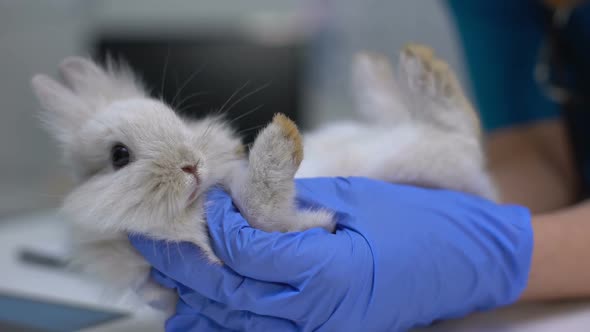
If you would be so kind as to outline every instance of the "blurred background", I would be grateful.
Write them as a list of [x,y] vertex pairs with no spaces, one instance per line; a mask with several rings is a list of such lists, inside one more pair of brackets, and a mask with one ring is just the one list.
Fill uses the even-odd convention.
[[35,73],[56,74],[58,64],[68,55],[86,55],[101,59],[107,54],[126,59],[143,78],[155,96],[162,96],[190,116],[198,116],[222,106],[231,107],[230,119],[243,115],[236,124],[248,140],[260,125],[267,122],[275,111],[288,113],[305,129],[327,122],[352,116],[349,88],[350,59],[354,52],[365,49],[382,52],[394,59],[402,46],[409,41],[429,44],[454,67],[469,90],[453,24],[443,2],[419,0],[386,0],[362,2],[350,0],[346,1],[255,0],[243,1],[193,0],[116,0],[94,1],[57,0],[45,1],[21,0],[0,0],[0,218],[58,206],[61,198],[71,186],[54,143],[35,119],[39,108],[28,83]]

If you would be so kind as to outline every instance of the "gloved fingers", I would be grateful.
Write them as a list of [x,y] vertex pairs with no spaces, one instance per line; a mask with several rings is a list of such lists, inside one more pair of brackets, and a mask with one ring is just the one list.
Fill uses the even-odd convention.
[[[226,266],[211,264],[201,257],[199,248],[189,243],[178,243],[178,250],[171,250],[167,252],[168,244],[161,241],[155,241],[139,236],[130,236],[131,242],[150,262],[157,271],[152,272],[155,281],[169,288],[178,288],[182,287],[189,288],[209,298],[243,310],[250,310],[254,307],[262,307],[275,308],[276,294],[292,294],[293,287],[286,284],[266,282],[245,277],[236,273]],[[283,302],[288,300],[288,297],[282,297]]]
[[156,282],[162,286],[166,288],[173,289],[177,287],[177,282],[156,269],[152,267],[150,273],[151,278]]
[[[228,329],[234,331],[297,331],[298,329],[294,323],[288,320],[269,316],[258,315],[248,311],[237,310],[233,310],[222,304],[214,301],[195,293],[192,293],[179,300],[176,310],[176,315],[168,321],[167,326],[173,326],[186,327],[193,320],[204,319],[206,322],[211,323],[224,329]],[[181,329],[172,329],[179,331]]]
[[[308,292],[304,295],[300,294],[302,290],[283,283],[266,282],[250,278],[237,274],[226,266],[213,265],[200,262],[205,258],[198,258],[199,249],[190,243],[178,243],[180,250],[163,253],[168,244],[158,241],[154,241],[132,235],[131,240],[140,252],[148,250],[154,267],[157,271],[152,272],[155,281],[169,288],[176,288],[180,296],[188,297],[197,295],[202,296],[227,305],[230,309],[251,311],[261,315],[269,315],[291,319],[303,317],[310,309],[310,303],[326,302],[323,306],[328,306],[332,298],[324,296],[328,290]],[[331,275],[347,276],[337,267],[330,271]],[[336,287],[337,283],[331,281],[331,285]],[[185,257],[194,257],[188,262]],[[321,275],[323,279],[333,277]],[[156,255],[151,252],[155,249]]]
[[343,252],[350,251],[353,245],[350,236],[342,234],[331,234],[323,229],[311,229],[304,232],[280,233],[276,232],[270,233],[252,228],[239,212],[233,204],[230,195],[220,190],[216,189],[210,192],[207,207],[207,217],[215,253],[232,269],[242,275],[264,281],[285,283],[296,286],[330,265],[333,260]]
[[236,288],[235,292],[219,301],[210,298],[180,284],[177,289],[179,296],[186,302],[197,307],[203,304],[203,298],[208,299],[220,304],[229,310],[238,311],[247,311],[260,316],[269,316],[298,322],[318,317],[325,320],[341,302],[345,300],[348,289],[344,291],[337,286],[325,285],[321,289],[314,289],[310,291],[300,291],[296,289],[273,291],[270,287],[260,288],[252,283],[252,279],[245,279],[243,284]]
[[172,243],[151,239],[141,235],[129,235],[130,242],[135,248],[153,267],[176,280],[184,282],[184,277],[189,277],[193,278],[199,275],[201,271],[206,272],[213,278],[211,281],[223,278],[227,272],[221,266],[209,262],[198,247],[189,243]]

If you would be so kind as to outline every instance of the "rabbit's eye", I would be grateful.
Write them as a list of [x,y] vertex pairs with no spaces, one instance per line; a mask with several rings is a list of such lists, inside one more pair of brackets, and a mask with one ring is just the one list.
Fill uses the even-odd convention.
[[111,161],[113,166],[116,170],[121,168],[125,166],[130,163],[130,152],[128,148],[124,145],[119,143],[115,145],[114,145],[112,149],[111,150]]

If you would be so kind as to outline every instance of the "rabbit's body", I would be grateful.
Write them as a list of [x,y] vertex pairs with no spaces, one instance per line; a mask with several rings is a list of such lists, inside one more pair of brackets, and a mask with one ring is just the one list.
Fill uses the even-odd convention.
[[188,241],[198,245],[212,262],[218,261],[211,249],[204,215],[205,193],[212,185],[222,185],[230,192],[237,206],[252,226],[270,231],[298,231],[318,226],[333,231],[334,222],[330,211],[296,211],[293,177],[334,176],[363,176],[389,181],[466,191],[490,198],[494,198],[494,189],[486,172],[477,119],[448,67],[423,46],[409,46],[402,55],[400,63],[401,77],[394,80],[387,62],[379,57],[365,55],[356,60],[355,75],[358,109],[366,116],[364,121],[336,124],[312,132],[302,140],[294,124],[279,114],[257,137],[247,158],[240,141],[228,125],[219,118],[208,118],[197,121],[182,120],[166,105],[149,97],[128,70],[109,66],[106,71],[87,60],[77,58],[66,60],[60,67],[63,85],[41,74],[33,79],[33,86],[46,112],[45,119],[49,129],[62,146],[66,159],[80,183],[65,199],[63,210],[73,223],[74,257],[79,265],[108,282],[110,286],[138,290],[146,301],[174,300],[173,296],[149,280],[149,266],[128,243],[127,233],[139,233],[171,242]]
[[305,157],[295,177],[340,176],[363,176],[397,183],[416,184],[428,187],[451,189],[472,193],[491,199],[496,199],[495,189],[486,169],[485,157],[481,142],[478,117],[465,97],[453,73],[446,63],[436,58],[429,48],[418,45],[410,45],[402,52],[397,68],[399,72],[395,78],[387,60],[379,55],[359,55],[355,61],[354,78],[357,109],[364,119],[358,121],[333,124],[304,135]]
[[[427,187],[451,189],[473,193],[489,198],[495,198],[494,189],[488,177],[482,177],[483,157],[480,146],[475,139],[470,140],[460,135],[456,137],[429,127],[412,124],[389,125],[388,127],[373,123],[360,124],[352,123],[349,124],[337,124],[306,135],[304,142],[306,156],[295,176],[299,178],[329,176],[359,176],[373,178],[395,183],[417,184]],[[431,159],[432,155],[437,155],[437,159]]]

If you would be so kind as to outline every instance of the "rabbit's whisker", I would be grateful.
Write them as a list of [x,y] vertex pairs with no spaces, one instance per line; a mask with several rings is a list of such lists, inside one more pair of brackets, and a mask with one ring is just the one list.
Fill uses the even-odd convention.
[[162,75],[161,84],[160,94],[162,99],[163,99],[164,93],[166,91],[164,91],[166,80],[166,74],[169,60],[170,52],[170,46],[168,46],[164,64]]
[[240,102],[249,97],[268,87],[270,84],[271,83],[267,83],[244,95],[231,104],[225,112],[226,113],[227,113],[235,106]]
[[180,87],[174,96],[171,102],[171,105],[175,108],[174,104],[177,99],[181,94],[185,87],[198,75],[204,70],[205,66],[206,65],[202,65],[202,66],[194,71],[189,76]]
[[250,81],[246,81],[244,84],[235,91],[230,96],[224,103],[217,112],[219,114],[224,114],[224,109],[231,100],[242,90],[250,83]]

